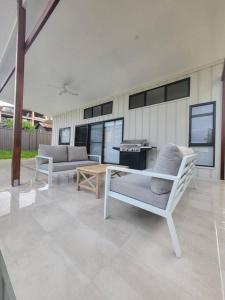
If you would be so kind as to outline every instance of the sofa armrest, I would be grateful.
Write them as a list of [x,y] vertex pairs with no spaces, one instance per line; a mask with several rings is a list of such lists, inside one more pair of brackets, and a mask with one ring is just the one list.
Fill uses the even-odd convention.
[[38,155],[39,156],[34,157],[37,159],[45,159],[50,160],[54,158],[50,157]]
[[106,173],[111,173],[111,171],[118,171],[126,173],[140,175],[145,176],[152,177],[174,181],[179,177],[167,174],[158,173],[151,171],[144,171],[133,169],[125,168],[117,166],[110,166],[106,168]]
[[51,172],[53,171],[53,159],[52,157],[48,157],[39,155],[35,157],[36,163],[36,170],[38,170],[40,166],[41,162],[41,160],[48,160],[48,171]]
[[101,156],[99,155],[93,155],[89,154],[88,157],[94,157],[98,158],[98,162],[101,163]]

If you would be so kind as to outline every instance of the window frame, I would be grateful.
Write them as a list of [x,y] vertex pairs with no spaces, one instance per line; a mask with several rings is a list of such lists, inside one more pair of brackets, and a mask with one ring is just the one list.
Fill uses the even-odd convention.
[[[164,85],[154,87],[154,88],[143,91],[133,94],[129,95],[129,105],[128,103],[129,110],[133,109],[137,109],[143,107],[154,105],[159,105],[157,104],[173,101],[179,99],[183,99],[189,97],[190,97],[191,77],[187,77],[180,80],[175,81]],[[175,85],[176,83],[180,83],[181,82],[187,82],[188,86],[188,92],[187,96],[180,98],[167,99],[167,90],[168,86]],[[164,97],[163,101],[158,103],[152,104],[147,104],[146,101],[147,97],[147,93],[151,91],[160,88],[164,88]],[[144,105],[139,106],[134,108],[131,107],[130,100],[131,97],[139,95],[140,94],[144,94]]]
[[[215,166],[215,160],[216,134],[216,101],[209,101],[211,102],[207,102],[191,105],[190,104],[189,111],[189,147],[203,147],[201,148],[208,147],[212,147],[213,149],[213,164],[211,165],[202,165],[196,164],[196,166],[205,167],[209,167],[214,168]],[[213,124],[212,122],[213,127],[212,138],[212,142],[210,143],[192,143],[191,141],[192,123],[192,119],[198,117],[203,117],[206,116],[212,116],[213,118]],[[192,113],[192,108],[196,107],[205,106],[207,105],[213,105],[213,112],[211,113],[207,113],[197,114],[193,116]]]
[[[98,117],[102,115],[103,105],[100,104],[100,105],[93,106],[92,109],[92,117]],[[95,108],[100,108],[100,113],[98,115],[94,115],[94,112]]]
[[[165,102],[166,96],[166,86],[164,85],[162,86],[156,87],[149,90],[145,91],[145,106],[157,105],[158,104]],[[161,89],[162,87],[164,90],[164,100],[161,102],[150,104],[152,103],[148,104],[147,103],[147,93],[151,91],[153,91],[157,89]]]
[[[93,117],[93,107],[89,107],[84,109],[83,119],[88,119]],[[91,112],[91,116],[90,117],[86,117],[85,114],[85,112],[88,110],[92,111]]]
[[[106,115],[111,114],[113,113],[113,101],[109,101],[104,103],[103,103],[90,107],[84,109],[83,112],[83,119],[88,119],[96,117],[98,117]],[[107,104],[108,104],[110,103],[112,104],[111,107],[111,112],[107,113],[103,113],[103,106]],[[101,107],[101,112],[98,116],[94,116],[94,108],[96,107]],[[85,111],[88,111],[86,110],[91,110],[91,115],[90,117],[86,117],[85,115]]]
[[[65,127],[63,128],[59,128],[58,141],[58,145],[70,145],[71,137],[71,127]],[[63,130],[66,130],[64,129],[69,129],[69,142],[64,143],[62,142],[61,141],[61,134]]]
[[[146,106],[146,91],[141,91],[143,92],[140,92],[133,94],[129,96],[129,111],[131,109],[135,109],[140,108]],[[144,94],[144,105],[142,106],[143,105],[136,107],[132,108],[131,105],[131,103],[130,98],[133,97],[140,95],[143,94]]]
[[[190,97],[190,77],[183,79],[170,83],[165,85],[165,102],[173,101],[173,100],[186,98],[189,97]],[[167,91],[169,86],[174,85],[178,83],[182,83],[180,82],[187,82],[188,90],[188,95],[181,98],[175,98],[177,97],[168,100],[168,91]]]
[[[102,116],[110,114],[114,113],[113,112],[113,101],[108,101],[110,102],[106,102],[100,105],[102,105],[102,115],[101,113]],[[107,104],[111,104],[111,112],[109,113],[105,113],[103,112],[105,104],[106,106]]]
[[85,144],[88,153],[89,155],[90,147],[90,130],[92,125],[102,124],[103,128],[102,136],[102,140],[101,145],[102,143],[101,156],[103,165],[108,163],[104,161],[104,154],[105,136],[105,123],[112,121],[115,121],[122,120],[122,142],[124,138],[124,117],[121,117],[117,118],[106,120],[95,122],[84,124],[77,125],[76,124],[75,129],[74,146],[76,146],[78,142],[76,138],[76,129],[77,127],[88,126],[88,133],[87,137],[86,146]]

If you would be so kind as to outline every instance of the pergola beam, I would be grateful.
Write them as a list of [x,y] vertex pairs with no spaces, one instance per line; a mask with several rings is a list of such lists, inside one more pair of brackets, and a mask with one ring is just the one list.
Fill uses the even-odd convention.
[[222,112],[221,129],[221,162],[220,175],[220,179],[223,180],[225,179],[225,142],[225,62],[224,60],[224,64],[222,76]]
[[[49,0],[47,5],[44,11],[41,15],[36,24],[34,28],[28,37],[25,44],[25,53],[27,52],[33,43],[44,26],[53,12],[56,7],[60,1],[61,0]],[[4,81],[1,87],[0,88],[0,93],[2,92],[9,81],[15,72],[15,66],[10,72]]]
[[33,43],[44,26],[56,7],[60,0],[49,0],[47,5],[43,13],[29,36],[26,41],[26,10],[23,6],[23,0],[17,0],[17,28],[18,26],[17,36],[16,66],[13,68],[0,89],[0,94],[15,72],[15,87],[14,106],[15,104],[14,113],[13,140],[12,170],[11,171],[11,182],[12,186],[16,186],[20,184],[21,155],[22,135],[22,119],[23,101],[24,79],[25,54]]
[[13,144],[12,167],[12,173],[11,182],[12,186],[16,186],[20,184],[20,164],[21,150],[22,128],[22,120],[23,100],[24,78],[25,51],[25,45],[26,23],[26,9],[23,7],[22,0],[17,0],[17,42],[16,61],[15,74],[16,72],[15,81],[15,85],[14,108],[14,114],[13,137]]

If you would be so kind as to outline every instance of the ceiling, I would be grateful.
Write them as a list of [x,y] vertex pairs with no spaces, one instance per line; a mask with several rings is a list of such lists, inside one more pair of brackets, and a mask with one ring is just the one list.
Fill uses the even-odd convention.
[[[61,0],[51,17],[26,55],[25,76],[24,107],[50,115],[70,110],[95,100],[107,98],[167,77],[224,58],[225,54],[225,0],[138,0],[122,0],[118,1],[102,0]],[[58,90],[48,85],[62,86],[66,81],[70,81],[70,88],[78,92],[80,96],[66,95],[68,94],[58,95]],[[1,100],[13,102],[13,89],[14,85],[13,77],[0,96]],[[3,41],[9,32],[10,22],[5,18],[4,28],[7,28],[0,37]],[[13,2],[16,0],[8,0],[4,2]]]

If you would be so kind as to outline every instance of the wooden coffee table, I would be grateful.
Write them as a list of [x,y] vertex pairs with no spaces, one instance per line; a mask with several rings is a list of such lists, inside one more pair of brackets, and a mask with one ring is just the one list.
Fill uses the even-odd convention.
[[[95,165],[80,167],[76,168],[77,176],[77,189],[79,192],[80,188],[82,188],[86,189],[95,193],[96,195],[96,199],[100,199],[100,191],[101,177],[105,175],[107,166],[113,166],[113,164],[97,164],[99,165]],[[127,169],[127,166],[123,166],[119,165],[122,167],[126,167]],[[118,172],[115,173],[118,174]]]

